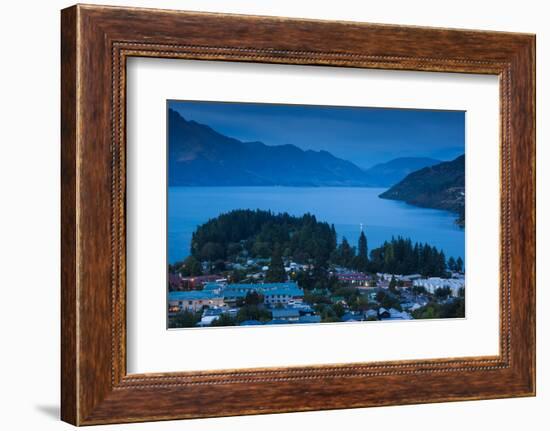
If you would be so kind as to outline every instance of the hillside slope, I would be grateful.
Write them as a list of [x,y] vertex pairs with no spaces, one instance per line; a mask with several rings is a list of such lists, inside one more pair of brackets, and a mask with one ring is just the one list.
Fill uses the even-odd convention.
[[410,174],[401,181],[380,195],[381,198],[404,201],[409,204],[423,207],[439,209],[451,211],[458,214],[457,224],[464,226],[465,190],[465,156],[463,155],[451,161],[439,163],[439,164],[421,169]]

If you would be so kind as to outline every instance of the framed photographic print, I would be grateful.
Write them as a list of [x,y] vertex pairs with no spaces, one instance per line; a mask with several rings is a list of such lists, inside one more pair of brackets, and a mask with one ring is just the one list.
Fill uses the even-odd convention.
[[62,420],[78,425],[330,409],[535,395],[535,125],[534,35],[79,5],[62,12]]
[[[187,101],[168,100],[168,127],[168,328],[403,320],[430,318],[465,318],[464,234],[465,214],[465,161],[464,152],[465,112],[452,111]],[[221,134],[220,129],[239,137],[264,136],[272,145],[257,141],[245,142]],[[424,156],[441,156],[447,161]],[[402,200],[419,205],[402,205]]]

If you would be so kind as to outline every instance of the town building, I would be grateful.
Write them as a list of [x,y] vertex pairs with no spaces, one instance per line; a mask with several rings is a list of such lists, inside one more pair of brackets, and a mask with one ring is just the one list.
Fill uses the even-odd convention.
[[463,278],[459,279],[454,278],[450,279],[436,277],[417,279],[413,281],[413,286],[421,286],[425,288],[427,292],[433,294],[439,288],[443,288],[448,287],[451,291],[451,295],[455,297],[459,296],[460,292],[465,286],[465,281]]
[[341,321],[344,322],[355,322],[362,321],[363,319],[362,313],[358,312],[348,311],[341,317]]
[[272,309],[272,316],[273,320],[281,320],[287,322],[295,322],[299,321],[300,317],[300,313],[298,309],[292,307],[290,308],[276,308]]
[[288,272],[304,271],[308,269],[310,267],[307,265],[299,264],[294,262],[290,262],[287,264],[285,264],[285,271]]
[[303,290],[299,288],[295,282],[286,282],[282,283],[265,283],[243,284],[228,284],[223,290],[224,301],[229,304],[233,304],[238,301],[245,298],[248,293],[256,292],[264,297],[264,304],[269,305],[294,303],[302,301],[304,296]]
[[389,319],[390,317],[390,311],[383,307],[380,307],[378,311],[378,318],[381,319]]
[[396,309],[392,308],[391,308],[387,311],[389,311],[389,318],[383,319],[384,320],[411,320],[412,316],[408,313],[404,311],[400,311]]
[[224,297],[219,293],[208,291],[174,291],[168,293],[168,307],[170,313],[174,313],[181,312],[186,310],[195,312],[201,310],[205,307],[211,308],[224,306]]
[[368,320],[378,319],[378,312],[375,310],[371,309],[364,311],[364,317],[367,321]]
[[321,321],[321,316],[319,315],[303,315],[302,317],[301,315],[297,323],[320,323]]
[[175,291],[196,290],[200,290],[205,283],[215,282],[222,279],[222,275],[214,275],[216,274],[208,275],[196,276],[184,277],[179,274],[170,273],[169,276],[169,290]]
[[404,311],[400,311],[394,308],[387,309],[382,307],[378,311],[378,318],[381,320],[411,320],[412,316],[408,313]]
[[219,308],[209,308],[204,310],[202,316],[201,320],[199,324],[201,326],[210,326],[214,321],[219,319],[219,318],[223,312],[223,309]]
[[[234,311],[234,315],[238,309],[228,307],[238,307],[245,299],[247,295],[254,292],[262,296],[264,305],[275,309],[279,307],[293,307],[293,313],[297,313],[297,317],[313,314],[313,309],[307,305],[303,304],[304,291],[298,287],[295,282],[277,283],[231,284],[226,284],[222,282],[206,282],[201,290],[173,291],[168,293],[168,313],[173,314],[184,311],[199,311],[205,308],[224,308],[227,312]],[[210,312],[203,317],[219,316],[219,312]],[[203,323],[208,324],[207,320],[213,319],[206,319]]]
[[220,283],[216,282],[212,283],[205,283],[202,290],[217,293],[221,293],[225,288],[225,283]]
[[361,286],[368,287],[369,277],[365,274],[358,272],[347,272],[343,273],[336,273],[336,277],[340,282],[356,286]]

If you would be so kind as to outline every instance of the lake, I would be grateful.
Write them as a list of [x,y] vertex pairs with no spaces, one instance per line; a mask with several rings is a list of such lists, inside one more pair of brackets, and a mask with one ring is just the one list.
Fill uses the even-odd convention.
[[369,251],[395,236],[409,237],[415,242],[426,242],[443,250],[447,257],[465,257],[465,232],[455,224],[456,215],[445,211],[421,208],[409,205],[402,202],[381,199],[377,196],[386,190],[382,188],[338,187],[320,187],[316,188],[298,187],[170,187],[168,191],[168,250],[170,263],[182,260],[189,255],[191,236],[197,226],[222,213],[237,209],[255,209],[270,210],[274,212],[287,212],[292,215],[300,216],[307,212],[314,214],[318,221],[324,221],[335,225],[339,243],[344,235],[351,244],[356,246],[362,225],[368,240]]

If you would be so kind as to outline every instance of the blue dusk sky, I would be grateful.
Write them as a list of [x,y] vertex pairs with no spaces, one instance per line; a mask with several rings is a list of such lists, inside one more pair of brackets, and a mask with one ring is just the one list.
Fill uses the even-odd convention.
[[222,134],[244,141],[260,141],[267,145],[277,145],[292,144],[304,150],[325,150],[338,157],[351,161],[361,167],[366,168],[399,157],[430,157],[442,160],[450,160],[464,153],[465,141],[465,111],[424,110],[297,105],[180,101],[170,101],[168,107],[176,110],[186,119],[207,125]]

